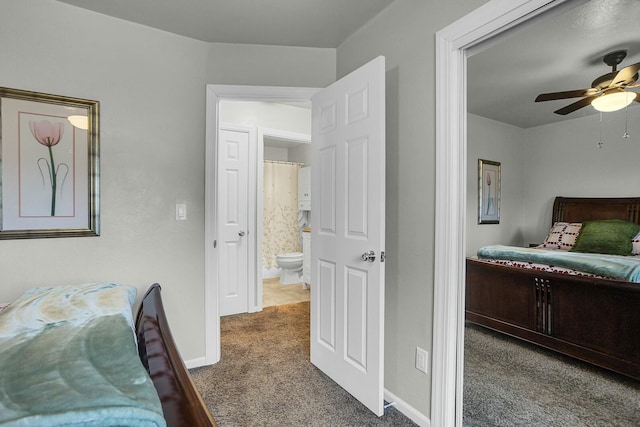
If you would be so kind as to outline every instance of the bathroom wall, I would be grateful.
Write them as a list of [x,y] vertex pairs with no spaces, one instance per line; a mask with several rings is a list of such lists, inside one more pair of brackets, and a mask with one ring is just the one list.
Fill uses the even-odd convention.
[[264,160],[285,161],[289,161],[289,151],[287,148],[273,147],[265,146],[264,149],[263,156]]
[[312,166],[312,153],[311,144],[301,144],[297,146],[291,147],[288,151],[288,160],[292,162],[302,163],[306,166]]

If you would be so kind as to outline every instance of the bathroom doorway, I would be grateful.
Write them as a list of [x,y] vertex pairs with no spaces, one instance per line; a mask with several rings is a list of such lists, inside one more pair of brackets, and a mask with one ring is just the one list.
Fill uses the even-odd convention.
[[[221,315],[260,311],[266,306],[309,300],[309,288],[303,285],[301,274],[299,284],[280,284],[280,270],[275,258],[285,254],[302,253],[302,231],[310,225],[310,212],[298,210],[298,169],[310,166],[311,160],[310,132],[311,128],[311,117],[310,102],[283,102],[236,100],[221,100],[220,105],[219,127],[233,127],[253,129],[255,137],[249,144],[249,183],[247,191],[247,205],[245,236],[239,239],[233,251],[239,246],[247,251],[245,265],[234,267],[238,271],[249,272],[248,277],[243,273],[237,283],[231,283],[220,297]],[[225,304],[242,294],[245,301],[241,306],[233,303],[232,311],[226,310]],[[231,275],[227,280],[233,281],[235,276]],[[223,248],[221,241],[218,247]],[[239,262],[244,260],[238,256]]]

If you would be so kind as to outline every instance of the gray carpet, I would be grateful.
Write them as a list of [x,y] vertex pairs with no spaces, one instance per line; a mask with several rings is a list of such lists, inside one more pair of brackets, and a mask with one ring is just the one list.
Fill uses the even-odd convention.
[[465,339],[465,368],[464,384],[463,425],[468,427],[487,426],[640,426],[640,383],[612,373],[476,326],[467,325]]
[[414,426],[416,425],[393,407],[386,409],[383,417],[377,417],[309,362],[309,302],[266,308],[260,313],[226,316],[221,319],[221,361],[214,365],[191,370],[192,377],[220,427],[245,426],[399,426]]

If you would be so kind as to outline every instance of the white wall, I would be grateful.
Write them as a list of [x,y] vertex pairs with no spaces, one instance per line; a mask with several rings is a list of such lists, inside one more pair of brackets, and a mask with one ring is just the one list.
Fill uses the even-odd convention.
[[264,160],[285,161],[289,161],[289,150],[285,148],[275,147],[264,147]]
[[[601,126],[599,114],[594,114],[593,109],[582,111],[577,118],[547,125],[523,129],[470,114],[468,115],[467,226],[467,256],[473,255],[480,246],[487,244],[504,244],[521,246],[541,242],[550,229],[553,203],[556,196],[577,197],[639,197],[640,171],[637,167],[637,160],[640,156],[640,106],[634,105],[627,111],[623,110],[611,113],[604,113]],[[501,161],[503,177],[501,222],[499,226],[477,224],[477,158]],[[622,139],[625,128],[629,131],[629,138]],[[597,148],[602,131],[603,148]]]
[[435,199],[435,47],[434,40],[435,32],[483,4],[485,0],[396,0],[380,14],[339,46],[337,63],[338,77],[343,76],[379,55],[386,56],[386,184],[387,198],[386,221],[386,250],[388,255],[386,268],[385,361],[385,388],[429,419],[431,377],[415,369],[415,349],[417,345],[431,352],[433,321],[433,290]]
[[[2,86],[91,99],[100,101],[101,175],[100,179],[101,235],[96,237],[0,241],[1,301],[11,301],[29,287],[95,281],[123,282],[136,286],[140,295],[153,281],[161,283],[167,306],[167,314],[175,330],[175,337],[186,358],[203,355],[203,257],[204,129],[205,75],[208,46],[204,43],[109,18],[52,0],[29,1],[7,0],[0,3],[0,82]],[[175,205],[178,201],[188,205],[188,221],[175,222]]]
[[[474,255],[479,247],[492,244],[503,244],[519,246],[525,245],[523,233],[523,216],[524,212],[523,199],[524,170],[523,143],[523,129],[471,114],[468,114],[467,139],[467,199],[466,222],[466,256]],[[501,191],[500,224],[478,224],[478,159],[496,161],[501,163]]]
[[[204,357],[204,136],[206,84],[234,84],[324,86],[335,80],[335,50],[218,44],[208,44],[98,14],[51,0],[3,0],[0,5],[0,86],[92,99],[101,101],[101,237],[0,241],[0,301],[12,301],[29,287],[92,281],[114,281],[132,284],[142,293],[152,282],[161,282],[168,316],[182,356],[188,360]],[[188,204],[188,221],[175,222],[176,202]]]
[[279,46],[230,44],[224,43],[211,43],[207,70],[208,84],[224,84],[301,87],[325,87],[335,81],[336,53],[335,49],[321,48],[310,48]]
[[288,160],[294,162],[302,163],[306,166],[312,166],[312,150],[310,144],[301,144],[297,146],[291,147],[288,151]]
[[[219,118],[222,123],[230,123],[297,134],[311,135],[311,109],[271,102],[238,101],[222,100],[220,104]],[[311,165],[311,146],[307,144],[299,144],[288,148],[264,147],[264,159],[297,162]]]
[[622,138],[625,127],[626,110],[603,114],[602,138],[604,143],[604,148],[598,149],[597,144],[600,138],[600,115],[596,114],[553,124],[526,129],[523,134],[524,162],[524,221],[523,232],[526,242],[538,242],[545,237],[551,225],[551,214],[554,196],[591,197],[623,197],[640,196],[640,169],[637,164],[640,157],[640,106],[635,103],[629,109],[628,132],[631,136],[627,139]]
[[288,132],[305,134],[309,135],[311,132],[311,113],[310,109],[303,108],[272,102],[237,101],[221,100],[220,104],[219,119],[221,123],[228,123],[272,129]]

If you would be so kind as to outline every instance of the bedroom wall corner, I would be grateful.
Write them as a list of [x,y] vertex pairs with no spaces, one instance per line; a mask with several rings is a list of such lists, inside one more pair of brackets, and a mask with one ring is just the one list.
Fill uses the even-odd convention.
[[[627,111],[623,109],[612,113],[603,113],[603,123],[600,125],[600,115],[592,111],[585,111],[582,116],[552,124],[525,129],[523,135],[524,158],[528,159],[524,167],[524,183],[526,183],[524,203],[525,223],[524,235],[527,241],[535,242],[544,239],[551,226],[551,215],[555,196],[576,197],[640,197],[638,186],[640,175],[637,166],[637,160],[640,156],[640,107],[634,105],[628,109],[628,123],[625,123]],[[601,131],[603,144],[602,148],[597,147]],[[626,126],[630,138],[622,138]]]
[[[466,228],[466,256],[475,255],[477,249],[484,245],[499,244],[518,246],[527,246],[523,232],[524,210],[524,184],[523,129],[469,113],[467,117],[467,195]],[[500,224],[478,224],[478,159],[501,162],[501,183]]]

